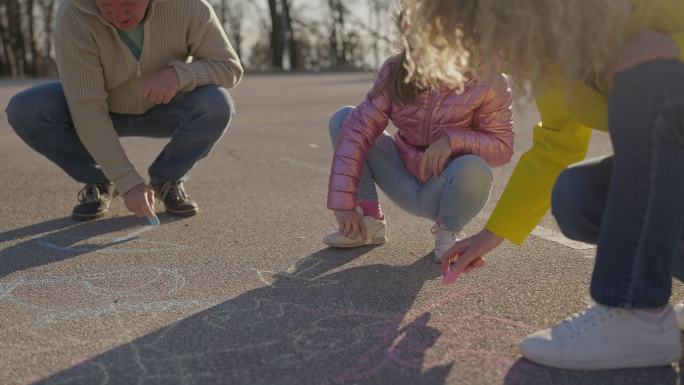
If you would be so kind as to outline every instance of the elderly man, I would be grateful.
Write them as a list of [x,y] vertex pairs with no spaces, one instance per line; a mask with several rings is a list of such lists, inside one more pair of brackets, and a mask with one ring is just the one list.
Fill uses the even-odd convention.
[[[226,89],[236,86],[244,73],[240,62],[211,6],[201,0],[65,0],[56,19],[55,48],[60,81],[36,86],[13,97],[6,110],[9,122],[20,137],[31,147],[59,166],[72,178],[84,184],[72,213],[73,219],[88,220],[104,216],[112,199],[121,193],[128,209],[140,217],[153,218],[155,191],[170,215],[189,216],[198,213],[198,205],[185,193],[184,182],[189,172],[200,159],[206,157],[225,131],[234,113],[233,102]],[[150,185],[146,184],[129,160],[119,140],[123,136],[170,137],[170,141],[149,168]]]

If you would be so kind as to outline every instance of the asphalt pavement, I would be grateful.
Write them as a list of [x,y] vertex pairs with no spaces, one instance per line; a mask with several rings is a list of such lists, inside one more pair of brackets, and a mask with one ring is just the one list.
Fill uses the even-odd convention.
[[[85,224],[68,218],[81,186],[19,140],[2,115],[0,126],[0,384],[114,384],[349,385],[353,384],[564,385],[673,385],[683,383],[678,366],[601,372],[572,372],[540,367],[521,358],[516,345],[525,335],[550,325],[585,307],[595,248],[565,240],[549,216],[521,248],[507,243],[487,258],[488,266],[447,287],[440,283],[440,268],[431,261],[431,222],[405,214],[382,195],[381,199],[388,221],[390,242],[384,246],[345,250],[328,249],[320,238],[336,224],[325,204],[331,150],[326,121],[340,106],[359,104],[370,85],[372,74],[249,75],[233,93],[238,113],[225,137],[206,160],[197,165],[187,186],[190,194],[201,206],[199,216],[179,220],[160,213],[161,227],[149,230],[116,199],[107,218]],[[165,144],[165,140],[126,138],[123,145],[140,171],[144,171]],[[531,126],[539,118],[532,104],[516,108],[516,160],[531,143]],[[495,170],[495,188],[489,205],[465,230],[471,234],[482,227],[513,168],[509,165]],[[12,95],[37,81],[0,82],[0,106],[4,107]],[[604,133],[593,138],[590,157],[610,153],[610,142]],[[684,299],[684,286],[675,282],[673,300]]]

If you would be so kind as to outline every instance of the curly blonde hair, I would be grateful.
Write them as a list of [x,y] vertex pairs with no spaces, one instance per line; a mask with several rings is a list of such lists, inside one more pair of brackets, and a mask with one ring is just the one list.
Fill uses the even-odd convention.
[[494,74],[498,66],[511,76],[511,80],[519,95],[525,94],[525,84],[530,81],[536,85],[552,71],[560,71],[564,76],[575,79],[587,79],[603,72],[624,39],[623,33],[631,12],[631,0],[405,0],[406,18],[410,28],[404,31],[403,37],[408,53],[407,69],[410,77],[423,86],[444,82],[461,89],[466,81],[465,74],[470,73],[483,77]]

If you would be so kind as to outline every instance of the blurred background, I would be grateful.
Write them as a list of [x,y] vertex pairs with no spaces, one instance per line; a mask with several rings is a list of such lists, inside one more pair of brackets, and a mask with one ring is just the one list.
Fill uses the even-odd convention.
[[[383,62],[397,39],[393,19],[398,4],[398,0],[207,0],[214,8],[234,46],[248,71],[257,72],[321,72],[374,70]],[[0,77],[22,78],[56,76],[56,68],[53,60],[52,41],[55,15],[59,6],[64,0],[0,0]]]

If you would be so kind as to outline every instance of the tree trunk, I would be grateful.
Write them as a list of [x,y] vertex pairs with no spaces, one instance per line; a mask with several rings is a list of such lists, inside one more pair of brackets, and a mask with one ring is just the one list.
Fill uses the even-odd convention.
[[234,42],[235,47],[238,57],[242,58],[242,47],[244,38],[243,37],[242,30],[244,15],[244,3],[240,0],[233,0],[229,2],[226,0],[222,0],[222,4],[224,15],[223,25],[226,29],[230,39]]
[[2,41],[3,54],[5,63],[4,75],[9,75],[13,77],[18,77],[18,70],[16,66],[16,57],[14,44],[10,30],[10,20],[11,4],[9,4],[9,0],[3,0],[0,4],[0,38]]
[[284,42],[285,44],[283,21],[281,10],[279,6],[280,4],[275,0],[268,0],[271,19],[271,32],[270,36],[271,50],[271,64],[274,70],[283,70]]
[[337,14],[337,24],[340,32],[339,37],[341,41],[341,49],[338,49],[338,54],[337,61],[338,67],[345,68],[347,65],[347,61],[349,50],[349,43],[345,33],[346,10],[344,5],[341,0],[336,0]]
[[221,22],[221,25],[225,27],[226,21],[227,8],[226,4],[227,0],[221,0],[221,9],[219,17]]
[[339,55],[338,50],[338,37],[336,9],[336,0],[328,0],[328,4],[330,12],[331,20],[331,27],[329,35],[329,53],[330,69],[333,70],[337,69],[338,65],[338,59]]
[[296,70],[300,69],[300,65],[299,54],[294,32],[291,15],[291,9],[290,4],[288,0],[282,0],[282,5],[285,23],[285,27],[287,31],[288,43],[288,49],[290,64],[290,68]]
[[371,12],[369,12],[370,18],[370,25],[374,30],[376,35],[373,39],[372,47],[373,51],[374,61],[375,68],[380,68],[380,57],[378,36],[380,35],[381,19],[381,13],[382,5],[380,0],[373,0],[371,7]]
[[26,20],[28,27],[28,50],[30,53],[30,61],[27,65],[27,72],[32,76],[38,76],[38,65],[42,58],[38,51],[35,30],[36,18],[34,14],[35,4],[35,0],[26,0]]
[[6,38],[11,48],[9,65],[10,65],[12,76],[17,77],[24,75],[25,60],[24,37],[22,32],[21,23],[22,18],[20,9],[21,7],[17,0],[7,0],[7,21]]
[[42,12],[44,20],[44,37],[45,51],[44,53],[46,58],[49,58],[50,56],[52,44],[52,35],[54,18],[55,0],[43,0],[42,7]]

